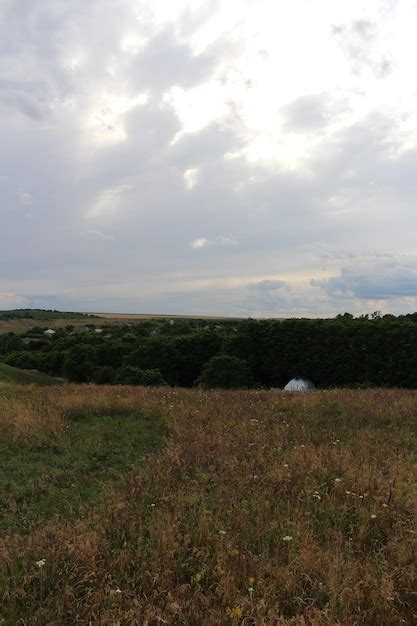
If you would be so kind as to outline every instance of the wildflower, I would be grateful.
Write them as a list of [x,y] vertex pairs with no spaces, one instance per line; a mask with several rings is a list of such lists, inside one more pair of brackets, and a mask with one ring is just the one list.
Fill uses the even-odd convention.
[[152,508],[153,508],[157,505],[155,503],[151,503],[149,506]]
[[255,583],[255,579],[254,577],[250,577],[249,579],[248,577],[248,585],[251,587],[253,587]]
[[334,481],[335,483],[339,483],[343,480],[340,478],[335,478]]
[[203,576],[201,572],[199,572],[194,575],[194,581],[198,583],[201,581]]
[[40,568],[44,567],[46,563],[46,559],[42,558],[44,559],[40,559],[40,560],[35,562],[35,564],[36,564],[38,568]]
[[221,535],[226,535],[226,531],[222,530],[220,530],[219,533]]
[[118,595],[122,593],[121,589],[119,588],[115,588],[117,589],[112,589],[109,591],[109,595],[112,597],[116,595]]
[[371,517],[371,519],[376,519],[377,516],[374,514],[372,514]]
[[388,504],[384,503],[383,502],[382,507],[387,508],[388,508]]
[[282,539],[284,540],[282,541],[289,542],[293,540],[293,537],[288,535],[286,537],[285,535]]
[[228,609],[228,613],[231,618],[238,618],[238,619],[242,617],[243,611],[241,607],[239,606],[238,606],[231,609]]
[[346,490],[345,492],[347,495],[351,495],[351,491]]
[[287,468],[290,466],[286,463],[284,463],[284,467]]

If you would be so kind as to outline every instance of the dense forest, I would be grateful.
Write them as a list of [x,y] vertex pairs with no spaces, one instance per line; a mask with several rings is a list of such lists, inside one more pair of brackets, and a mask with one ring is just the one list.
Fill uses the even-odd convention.
[[417,314],[396,317],[376,314],[355,318],[348,313],[332,319],[244,320],[227,320],[223,321],[180,319],[143,320],[120,324],[105,324],[100,328],[90,325],[79,327],[68,325],[51,336],[44,335],[47,327],[38,326],[21,335],[9,332],[0,336],[0,361],[15,367],[38,370],[51,375],[78,382],[182,386],[189,387],[198,384],[209,387],[282,387],[294,376],[309,377],[318,387],[355,386],[389,386],[417,388]]

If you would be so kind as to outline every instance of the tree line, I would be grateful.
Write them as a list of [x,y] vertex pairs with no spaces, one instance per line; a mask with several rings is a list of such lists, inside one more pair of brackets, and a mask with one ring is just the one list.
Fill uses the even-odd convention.
[[356,318],[346,313],[331,319],[245,320],[210,321],[198,320],[148,320],[125,324],[104,326],[100,334],[95,333],[93,326],[81,333],[69,325],[50,338],[43,335],[45,327],[36,327],[24,334],[8,333],[0,336],[0,360],[15,367],[34,369],[73,381],[113,384],[192,386],[198,384],[217,387],[282,387],[294,376],[308,377],[319,387],[326,388],[338,386],[385,386],[417,388],[417,314],[396,317],[377,314]]

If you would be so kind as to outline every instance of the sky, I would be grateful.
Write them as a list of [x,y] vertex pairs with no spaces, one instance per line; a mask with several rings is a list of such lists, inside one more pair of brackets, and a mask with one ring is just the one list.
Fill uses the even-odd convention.
[[376,311],[398,314],[417,311],[417,85],[415,79],[417,0],[193,0],[0,0],[0,308],[33,307],[65,310],[268,317],[321,317],[348,311],[356,315]]

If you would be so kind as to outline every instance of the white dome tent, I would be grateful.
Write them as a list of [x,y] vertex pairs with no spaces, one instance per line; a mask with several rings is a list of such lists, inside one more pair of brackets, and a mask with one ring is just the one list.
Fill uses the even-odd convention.
[[315,388],[315,385],[308,379],[296,377],[291,379],[284,388],[285,391],[290,391],[303,392],[311,390]]

